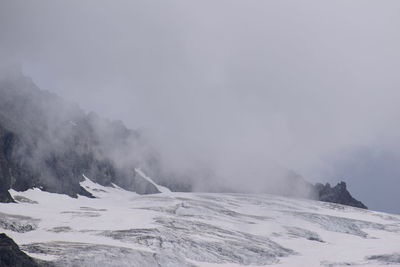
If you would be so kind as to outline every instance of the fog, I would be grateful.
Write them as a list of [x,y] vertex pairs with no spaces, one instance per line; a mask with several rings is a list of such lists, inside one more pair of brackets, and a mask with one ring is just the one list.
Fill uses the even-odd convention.
[[396,191],[400,184],[398,163],[399,158],[400,72],[400,3],[395,1],[243,1],[4,1],[0,1],[0,55],[3,60],[21,62],[25,74],[32,77],[38,87],[57,93],[69,101],[78,103],[85,111],[94,111],[104,117],[121,120],[130,128],[140,130],[159,151],[165,165],[174,170],[206,173],[205,177],[236,188],[256,188],[260,185],[280,179],[282,170],[292,170],[311,181],[348,181],[351,192],[373,209],[400,212],[398,205],[400,198]]

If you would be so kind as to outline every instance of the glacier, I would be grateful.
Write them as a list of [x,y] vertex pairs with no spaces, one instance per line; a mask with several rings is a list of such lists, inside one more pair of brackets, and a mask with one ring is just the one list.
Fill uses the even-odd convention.
[[[176,193],[160,187],[161,194],[142,195],[114,186],[102,186],[86,177],[81,186],[96,198],[81,196],[73,198],[66,195],[46,192],[36,188],[21,192],[8,190],[17,203],[0,203],[0,228],[17,243],[24,252],[46,266],[218,266],[222,267],[231,266],[392,266],[400,266],[400,215],[389,214],[330,203],[265,194],[199,193]],[[138,168],[138,174],[153,182]]]

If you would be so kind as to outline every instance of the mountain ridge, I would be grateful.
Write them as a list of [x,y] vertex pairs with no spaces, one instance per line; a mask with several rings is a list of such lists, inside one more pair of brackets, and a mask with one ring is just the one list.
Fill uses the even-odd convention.
[[[174,191],[193,191],[190,174],[176,180],[181,174],[174,175],[166,172],[160,167],[158,153],[142,140],[140,133],[126,128],[121,122],[105,120],[92,112],[86,114],[76,105],[67,103],[56,95],[40,89],[27,77],[17,70],[13,70],[10,74],[0,76],[0,202],[14,202],[8,192],[10,188],[21,191],[36,187],[49,192],[66,194],[72,197],[82,196],[93,197],[91,193],[80,186],[83,174],[93,178],[98,183],[105,186],[115,185],[141,194],[160,193],[156,186],[137,173],[136,169],[144,167],[146,173],[155,178],[155,182]],[[298,197],[307,197],[318,200],[349,205],[362,208],[368,208],[361,202],[354,199],[348,191],[344,182],[334,186],[318,184],[314,185],[306,181],[301,176],[289,171],[287,176],[277,185],[266,186],[263,192]],[[234,192],[234,190],[216,186],[213,190],[223,192]]]

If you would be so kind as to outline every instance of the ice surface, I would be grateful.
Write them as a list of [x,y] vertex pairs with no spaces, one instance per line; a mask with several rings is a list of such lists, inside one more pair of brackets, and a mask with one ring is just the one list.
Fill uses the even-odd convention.
[[52,261],[53,265],[58,267],[71,266],[87,267],[98,266],[127,267],[136,266],[148,267],[159,266],[173,267],[178,266],[193,266],[193,265],[178,257],[138,250],[121,247],[83,243],[69,242],[48,242],[44,243],[33,243],[21,246],[22,249],[35,255],[44,254],[57,257]]
[[32,256],[51,262],[57,266],[216,266],[220,267],[248,265],[255,266],[356,266],[394,266],[400,264],[400,216],[313,201],[258,194],[230,194],[176,193],[168,192],[152,195],[140,195],[116,187],[103,187],[87,178],[80,184],[97,198],[80,197],[76,199],[60,194],[54,194],[35,189],[22,192],[9,191],[13,197],[18,196],[19,203],[0,204],[0,228],[20,245],[23,250]]

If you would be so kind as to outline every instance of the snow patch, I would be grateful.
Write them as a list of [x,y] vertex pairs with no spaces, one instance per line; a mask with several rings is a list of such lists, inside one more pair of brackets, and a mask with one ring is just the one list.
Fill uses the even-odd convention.
[[135,168],[135,172],[138,174],[143,178],[152,184],[157,188],[159,192],[164,193],[171,193],[171,190],[166,187],[157,184],[149,177],[139,168]]

